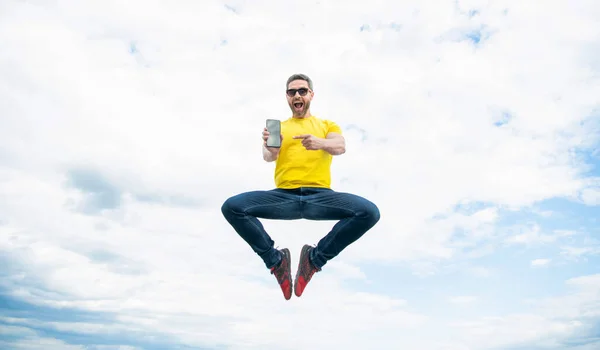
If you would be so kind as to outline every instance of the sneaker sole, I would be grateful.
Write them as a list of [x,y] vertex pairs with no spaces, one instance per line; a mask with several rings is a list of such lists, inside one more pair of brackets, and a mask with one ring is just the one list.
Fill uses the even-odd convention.
[[285,259],[287,259],[288,266],[287,267],[288,274],[289,278],[289,283],[290,293],[289,297],[285,295],[284,291],[281,289],[281,285],[280,284],[280,289],[283,295],[285,300],[290,300],[292,297],[294,288],[294,284],[292,279],[291,278],[291,254],[289,250],[290,249],[285,248],[281,250],[283,254]]
[[[298,281],[300,276],[299,272],[300,270],[300,266],[299,266],[294,280],[293,289],[293,293],[297,296],[295,297],[300,297],[302,296],[308,282],[306,282],[306,284],[302,290],[303,291],[297,292],[296,286],[298,285]],[[302,261],[303,255],[307,254],[306,255],[310,254],[310,250],[311,248],[312,247],[304,245],[302,249],[300,255],[299,263]]]

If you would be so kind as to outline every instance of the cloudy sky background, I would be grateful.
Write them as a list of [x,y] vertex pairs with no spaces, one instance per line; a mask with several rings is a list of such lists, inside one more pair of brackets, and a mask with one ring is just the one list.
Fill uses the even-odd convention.
[[[0,348],[7,349],[373,349],[473,350],[478,349],[597,349],[600,345],[600,155],[600,3],[592,0],[556,1],[279,1],[82,1],[0,0]],[[315,82],[314,114],[340,123],[347,139],[347,154],[333,159],[333,189],[361,194],[377,203],[383,216],[379,224],[314,277],[302,297],[285,302],[272,274],[221,217],[220,206],[226,198],[242,191],[273,188],[273,165],[261,161],[260,134],[266,118],[289,118],[284,92],[286,77],[297,72],[307,73]],[[317,243],[334,222],[263,222],[278,246],[291,248],[294,274],[301,245]]]

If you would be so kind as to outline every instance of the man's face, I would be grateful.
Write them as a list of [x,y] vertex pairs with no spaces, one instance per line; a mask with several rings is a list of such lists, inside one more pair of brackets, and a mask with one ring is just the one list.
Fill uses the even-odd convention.
[[302,116],[309,110],[311,101],[314,93],[310,90],[306,81],[302,80],[293,80],[288,86],[286,93],[287,100],[290,107],[294,115]]

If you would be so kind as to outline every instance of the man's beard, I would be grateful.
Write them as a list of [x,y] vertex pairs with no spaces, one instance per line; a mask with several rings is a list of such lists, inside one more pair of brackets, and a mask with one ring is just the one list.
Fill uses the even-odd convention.
[[293,102],[290,103],[289,106],[291,110],[295,116],[304,116],[305,114],[308,110],[310,106],[310,102],[303,102],[305,101],[301,102],[304,104],[302,106],[298,111],[295,107]]

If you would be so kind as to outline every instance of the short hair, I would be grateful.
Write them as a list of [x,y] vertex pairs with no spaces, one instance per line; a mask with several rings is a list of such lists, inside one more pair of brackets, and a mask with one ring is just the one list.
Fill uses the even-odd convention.
[[287,89],[290,83],[295,80],[303,80],[307,82],[310,89],[313,90],[313,83],[312,81],[307,75],[298,73],[299,74],[294,74],[289,77],[286,84],[286,89]]

